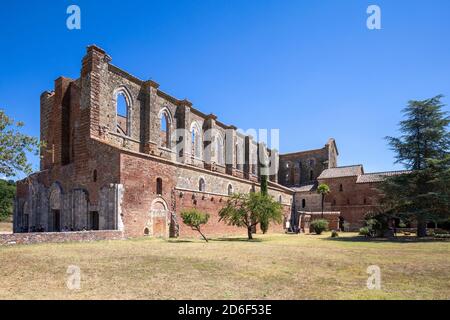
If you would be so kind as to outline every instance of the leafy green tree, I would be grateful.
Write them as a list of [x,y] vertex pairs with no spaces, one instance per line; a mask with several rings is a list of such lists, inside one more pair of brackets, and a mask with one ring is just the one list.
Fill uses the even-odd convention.
[[418,225],[417,234],[420,238],[426,236],[427,222],[439,217],[448,216],[449,208],[449,196],[448,191],[450,135],[448,128],[450,118],[447,112],[443,111],[442,96],[440,95],[430,99],[419,101],[410,101],[407,107],[403,111],[406,119],[400,122],[401,137],[387,137],[389,144],[396,155],[396,163],[403,164],[410,173],[387,178],[381,185],[380,188],[384,195],[383,203],[389,208],[388,213],[402,215],[416,221]]
[[283,218],[282,210],[282,206],[271,197],[260,193],[252,193],[248,194],[237,194],[232,196],[227,202],[226,206],[219,211],[220,220],[225,222],[229,225],[240,227],[246,227],[249,240],[253,239],[252,230],[256,225],[262,221],[281,223]]
[[326,184],[320,184],[317,189],[317,193],[321,195],[321,207],[322,213],[321,218],[324,219],[324,206],[325,196],[331,192],[330,187]]
[[[262,194],[267,196],[268,194],[268,177],[266,174],[262,174],[260,183],[261,191]],[[266,219],[262,219],[260,223],[261,230],[265,235],[268,231],[270,222]]]
[[201,212],[195,209],[190,209],[192,210],[186,210],[181,213],[181,217],[183,221],[183,223],[189,226],[194,230],[200,233],[200,234],[207,243],[209,241],[208,240],[201,230],[201,226],[207,224],[208,220],[209,222],[210,215],[206,213]]
[[261,192],[262,194],[267,195],[268,193],[268,176],[266,175],[261,175],[261,183],[260,181]]
[[9,218],[12,214],[14,198],[16,191],[15,182],[11,181],[0,180],[0,221],[3,221]]
[[25,125],[21,122],[16,122],[6,115],[4,111],[0,109],[0,174],[9,177],[15,176],[18,172],[22,172],[28,175],[32,173],[32,168],[27,159],[27,152],[38,154],[39,148],[39,142],[36,138],[23,134],[19,130]]

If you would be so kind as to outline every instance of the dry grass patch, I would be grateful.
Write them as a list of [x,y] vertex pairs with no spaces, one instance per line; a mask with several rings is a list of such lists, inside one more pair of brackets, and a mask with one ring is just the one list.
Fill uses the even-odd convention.
[[[153,239],[143,239],[123,241],[106,241],[90,243],[48,244],[26,246],[0,247],[0,299],[88,299],[92,298],[103,299],[450,299],[450,242],[422,242],[404,243],[331,240],[328,234],[323,236],[293,235],[258,235],[256,241],[250,242],[238,238],[216,239],[207,244],[201,241],[169,241]],[[382,271],[382,291],[371,291],[366,288],[366,270],[369,265],[379,265]],[[66,288],[67,268],[70,264],[80,266],[82,273],[81,291],[71,291]]]
[[13,228],[11,222],[0,222],[0,233],[11,233]]

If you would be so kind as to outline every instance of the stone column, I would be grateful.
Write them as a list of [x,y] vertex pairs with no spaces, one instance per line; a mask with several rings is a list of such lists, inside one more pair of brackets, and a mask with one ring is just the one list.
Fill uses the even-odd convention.
[[278,179],[279,161],[279,153],[277,150],[273,149],[274,150],[271,150],[270,160],[271,164],[270,171],[270,180],[273,182],[278,183]]
[[204,143],[204,154],[205,168],[209,170],[214,170],[214,166],[216,149],[215,139],[216,139],[214,131],[216,127],[216,122],[217,116],[211,114],[206,117],[203,127],[204,137],[203,141]]
[[186,163],[190,163],[191,153],[191,137],[190,133],[191,117],[191,111],[192,103],[187,100],[182,100],[179,104],[177,111],[176,140],[177,141],[175,150],[177,157],[178,162]]
[[158,145],[159,137],[159,127],[158,120],[159,122],[158,114],[157,95],[159,84],[151,80],[144,82],[143,88],[146,94],[146,98],[145,102],[143,127],[144,133],[142,134],[144,143],[143,144],[143,152],[149,154],[157,154]]
[[234,175],[236,170],[235,165],[235,160],[236,154],[235,150],[236,138],[236,132],[237,128],[233,126],[229,126],[226,131],[225,146],[226,174]]
[[253,137],[251,136],[247,136],[245,137],[244,146],[244,162],[245,160],[244,167],[244,176],[246,179],[250,179],[251,174],[252,160],[253,162],[252,155],[252,149]]
[[[108,66],[111,60],[104,50],[94,45],[87,47],[87,55],[82,59],[81,80],[81,110],[88,109],[89,111],[89,125],[90,136],[99,137],[102,135],[102,131],[101,124],[105,124],[108,122],[105,118],[102,122],[101,118],[106,117],[106,113],[101,111],[104,107],[106,111],[105,105],[108,101],[103,101],[102,96],[104,95],[102,83],[108,75]],[[110,130],[114,130],[114,128],[110,128]]]

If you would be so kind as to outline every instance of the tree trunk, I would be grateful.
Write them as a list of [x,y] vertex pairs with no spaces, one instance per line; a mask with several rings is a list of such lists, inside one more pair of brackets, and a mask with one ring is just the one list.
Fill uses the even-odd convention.
[[206,242],[209,242],[207,238],[205,236],[200,230],[201,229],[196,230],[198,231]]
[[252,232],[253,234],[252,229],[253,229],[252,226],[248,226],[248,239],[251,240],[253,239]]
[[417,237],[422,238],[427,236],[427,223],[424,221],[418,221],[417,230]]
[[322,202],[321,200],[322,213],[321,218],[324,219],[324,199],[325,197],[323,193],[322,196]]

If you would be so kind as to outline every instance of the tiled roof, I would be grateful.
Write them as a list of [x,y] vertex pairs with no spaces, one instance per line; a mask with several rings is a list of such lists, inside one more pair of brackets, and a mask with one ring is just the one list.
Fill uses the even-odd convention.
[[372,183],[379,182],[383,181],[386,177],[395,176],[402,174],[405,174],[411,172],[409,171],[392,171],[388,172],[372,173],[364,174],[359,176],[356,183]]
[[354,166],[349,166],[332,168],[324,170],[320,176],[319,175],[318,179],[326,179],[344,177],[360,176],[360,175],[364,174],[363,166],[361,165],[352,165]]
[[310,192],[315,190],[317,186],[316,184],[310,184],[306,185],[298,187],[293,187],[292,189],[296,192]]

